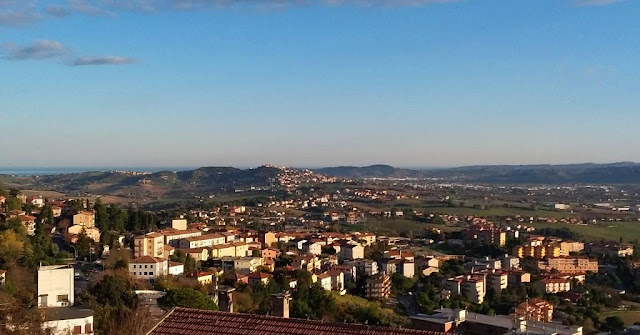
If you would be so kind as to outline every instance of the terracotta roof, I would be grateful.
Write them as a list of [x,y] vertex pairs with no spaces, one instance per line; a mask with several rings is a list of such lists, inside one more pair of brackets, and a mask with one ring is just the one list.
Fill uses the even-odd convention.
[[247,276],[251,279],[266,279],[271,278],[271,275],[266,273],[260,272],[254,272],[252,273],[251,273]]
[[210,334],[257,335],[440,335],[445,333],[399,328],[389,328],[350,324],[334,323],[310,320],[290,319],[272,316],[232,313],[181,308],[175,308],[153,329],[148,334],[153,335],[206,335]]
[[146,255],[147,256],[142,256],[135,259],[130,262],[133,263],[148,263],[146,264],[153,263],[158,263],[166,261],[164,260],[166,259],[158,258],[154,257]]

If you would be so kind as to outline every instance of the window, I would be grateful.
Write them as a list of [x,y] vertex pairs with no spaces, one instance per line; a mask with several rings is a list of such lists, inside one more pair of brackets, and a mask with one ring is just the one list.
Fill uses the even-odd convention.
[[68,296],[69,295],[57,295],[57,302],[67,302],[69,301]]
[[147,272],[144,272],[144,275],[147,275]]
[[133,268],[136,269],[136,265],[134,263]]
[[146,263],[144,266],[145,270],[147,267]]
[[92,325],[91,323],[87,323],[86,325],[85,323],[85,333],[92,333]]
[[153,276],[153,272],[149,272],[149,275]]
[[74,334],[82,334],[82,326],[77,325],[79,326],[74,326],[73,333]]

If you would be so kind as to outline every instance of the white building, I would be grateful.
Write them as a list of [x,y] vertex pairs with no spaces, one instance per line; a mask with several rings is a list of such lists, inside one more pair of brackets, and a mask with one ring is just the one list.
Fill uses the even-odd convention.
[[38,307],[62,307],[73,306],[74,302],[74,270],[72,266],[68,265],[56,265],[52,266],[41,266],[38,270],[37,274],[38,296]]
[[183,274],[184,272],[184,264],[177,262],[169,262],[168,267],[168,271],[169,275],[178,276]]
[[37,281],[38,307],[42,314],[43,318],[42,326],[49,334],[56,335],[81,334],[93,334],[93,311],[89,309],[84,309],[69,307],[73,305],[74,301],[74,268],[69,265],[57,265],[53,266],[41,266],[37,272]]
[[153,257],[149,256],[143,256],[137,258],[130,262],[129,267],[129,272],[132,277],[137,280],[154,280],[159,277],[168,275],[169,273],[168,261],[166,259]]

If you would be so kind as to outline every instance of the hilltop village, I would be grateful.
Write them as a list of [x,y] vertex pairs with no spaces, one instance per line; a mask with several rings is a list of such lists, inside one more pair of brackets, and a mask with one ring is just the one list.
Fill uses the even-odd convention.
[[35,191],[2,188],[0,199],[3,211],[0,237],[0,311],[4,327],[13,333],[92,334],[151,333],[163,334],[182,318],[196,317],[217,318],[233,313],[236,323],[253,323],[263,315],[299,322],[317,320],[353,327],[354,335],[362,324],[403,333],[404,329],[433,334],[578,334],[634,332],[633,317],[640,306],[638,235],[616,236],[608,229],[614,223],[631,230],[637,223],[637,203],[622,203],[614,196],[622,191],[614,187],[513,187],[505,188],[458,184],[422,183],[414,180],[344,179],[286,169],[267,184],[238,189],[231,194],[198,196],[186,201],[162,204],[106,203],[101,196],[46,198]]

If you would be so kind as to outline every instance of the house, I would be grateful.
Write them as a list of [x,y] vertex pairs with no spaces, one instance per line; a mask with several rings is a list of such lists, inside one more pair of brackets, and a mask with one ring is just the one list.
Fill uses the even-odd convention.
[[154,280],[160,277],[165,276],[169,274],[169,270],[168,263],[167,259],[160,258],[149,256],[141,256],[131,261],[129,265],[129,273],[131,277],[137,280]]
[[248,283],[250,286],[259,285],[257,284],[267,285],[269,280],[272,276],[269,274],[261,272],[253,272],[248,275]]
[[196,271],[189,274],[188,277],[196,279],[199,284],[204,285],[208,285],[212,283],[213,281],[213,274],[211,273],[200,271]]
[[230,313],[222,311],[210,311],[182,308],[176,308],[172,310],[150,331],[148,335],[193,334],[209,334],[213,335],[230,334],[294,335],[387,335],[442,335],[442,333],[396,327],[390,328],[356,324],[337,323],[331,322],[301,319],[287,319],[288,312],[281,311],[290,304],[280,302],[282,294],[274,297],[274,314],[283,316],[273,316],[238,313]]
[[31,236],[35,235],[35,223],[36,217],[28,215],[19,215],[19,218],[28,235],[32,235]]
[[536,298],[529,301],[522,303],[515,308],[515,313],[516,317],[520,317],[526,320],[531,320],[539,322],[551,322],[554,310],[554,306],[549,302],[540,298]]
[[262,266],[263,262],[262,258],[258,257],[241,257],[234,260],[234,268],[236,272],[245,273],[254,272],[258,270],[258,267]]
[[88,211],[81,211],[73,216],[72,221],[73,225],[77,225],[89,227],[94,227],[95,225],[95,213]]
[[55,265],[51,266],[42,266],[38,268],[37,275],[37,287],[38,293],[37,302],[39,308],[62,307],[73,306],[74,302],[74,270],[72,266],[64,265]]
[[101,234],[98,228],[78,225],[75,225],[68,228],[67,230],[71,237],[71,242],[74,243],[76,242],[79,235],[83,233],[88,237],[94,241],[94,242],[99,243]]
[[37,298],[38,308],[42,315],[42,328],[49,334],[56,335],[77,334],[93,334],[93,312],[89,309],[83,309],[71,307],[74,303],[74,268],[69,265],[55,265],[53,266],[40,266],[37,271]]
[[234,247],[235,257],[246,257],[248,254],[249,249],[249,245],[247,243],[241,242],[232,242],[228,244]]
[[320,243],[308,241],[304,243],[303,243],[301,248],[304,253],[316,255],[320,255],[322,252],[322,247]]
[[341,245],[339,255],[340,259],[344,260],[348,260],[363,259],[364,257],[364,246],[360,244],[352,245],[351,244]]
[[191,249],[179,249],[180,251],[189,256],[197,261],[205,261],[209,259],[209,249],[205,248],[193,248]]
[[280,253],[281,252],[277,249],[273,248],[266,248],[262,250],[261,251],[261,257],[264,259],[272,259],[272,260],[278,257]]
[[316,282],[319,283],[322,288],[328,291],[332,290],[332,279],[330,275],[328,274],[320,274],[316,275]]
[[164,244],[170,245],[176,248],[180,247],[180,240],[191,237],[202,236],[203,232],[197,229],[180,230],[176,230],[172,228],[170,229],[163,230],[158,233],[163,234],[165,239]]
[[187,230],[187,219],[182,217],[178,217],[180,218],[176,218],[172,219],[171,223],[171,227],[176,230]]
[[342,295],[346,294],[345,283],[345,278],[344,273],[340,270],[334,269],[327,272],[325,273],[331,277],[331,289],[335,291],[337,291]]
[[174,262],[170,261],[168,264],[168,273],[169,275],[178,276],[183,274],[184,272],[184,264],[178,262]]

